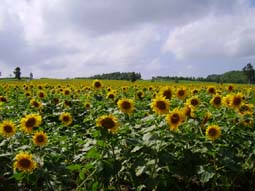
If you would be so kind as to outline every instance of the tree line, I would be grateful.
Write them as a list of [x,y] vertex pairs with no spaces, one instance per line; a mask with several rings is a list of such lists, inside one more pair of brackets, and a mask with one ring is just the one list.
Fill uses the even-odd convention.
[[[225,83],[244,83],[255,84],[255,71],[252,64],[248,63],[247,65],[242,68],[242,70],[236,71],[232,71],[226,72],[222,74],[213,74],[209,75],[205,78],[201,77],[193,77],[173,76],[160,76],[152,77],[151,81],[173,81],[178,82],[179,80],[196,81],[212,82]],[[114,72],[112,73],[107,73],[99,74],[89,77],[78,77],[75,79],[95,79],[114,80],[126,80],[134,82],[134,81],[143,79],[140,73],[132,72]],[[20,67],[16,67],[13,73],[14,73],[16,79],[20,80],[21,78],[21,71]],[[33,75],[34,74],[30,73],[30,79],[33,79]]]
[[99,74],[89,77],[85,78],[88,79],[96,79],[113,80],[126,80],[131,81],[133,82],[137,80],[141,80],[142,78],[141,79],[141,75],[140,73],[130,72],[115,72],[111,73],[107,73]]
[[152,77],[152,81],[160,81],[164,80],[169,81],[173,81],[178,82],[179,80],[196,81],[210,82],[225,83],[243,83],[254,84],[255,82],[255,71],[252,64],[250,63],[249,63],[239,71],[229,71],[222,74],[211,74],[204,78],[205,77],[185,77],[179,76],[181,77],[175,76],[160,76]]

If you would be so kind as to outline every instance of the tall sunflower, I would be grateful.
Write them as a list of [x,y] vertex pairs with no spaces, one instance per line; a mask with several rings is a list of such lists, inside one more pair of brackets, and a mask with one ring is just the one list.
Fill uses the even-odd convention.
[[35,108],[39,108],[37,109],[42,108],[42,103],[33,98],[33,99],[30,100],[30,105]]
[[207,127],[206,132],[206,137],[209,139],[214,141],[215,140],[221,136],[221,130],[219,126],[217,125],[211,125]]
[[14,135],[16,131],[16,127],[14,123],[12,121],[6,120],[4,121],[0,124],[0,133],[2,136],[7,138],[12,136]]
[[254,105],[252,104],[247,104],[243,103],[240,107],[239,109],[239,113],[242,115],[249,114],[253,114],[254,112]]
[[165,114],[169,112],[169,107],[170,103],[169,100],[162,96],[158,96],[152,100],[151,106],[152,110],[158,114]]
[[136,97],[140,99],[143,99],[144,97],[144,92],[141,90],[140,90],[136,92]]
[[117,104],[120,110],[124,113],[131,114],[134,110],[134,101],[130,99],[124,98],[119,100],[118,100]]
[[63,94],[66,96],[70,95],[72,91],[71,90],[70,88],[66,88],[63,90]]
[[170,130],[175,130],[173,131],[177,130],[179,125],[183,123],[184,119],[184,115],[182,111],[183,110],[175,109],[174,110],[170,112],[170,113],[166,115],[166,122],[168,123]]
[[99,80],[94,80],[92,84],[92,86],[96,89],[101,89],[102,87],[103,86],[101,81]]
[[31,172],[37,167],[37,163],[33,160],[33,155],[25,152],[22,152],[18,154],[15,157],[15,161],[13,165],[13,168],[16,170],[17,169],[21,171],[27,172]]
[[64,112],[60,114],[59,119],[63,124],[68,126],[72,124],[73,120],[72,115],[68,112]]
[[216,94],[216,88],[214,86],[210,86],[207,88],[207,92],[210,94]]
[[243,98],[244,97],[242,93],[238,93],[233,95],[232,96],[230,101],[230,105],[232,108],[239,109],[240,108],[242,104]]
[[40,132],[36,132],[33,137],[33,143],[36,145],[41,147],[47,144],[48,140],[48,138],[46,134],[47,133],[45,133],[41,131]]
[[107,94],[107,98],[109,99],[113,99],[112,100],[116,97],[116,91],[111,90],[111,92],[110,90]]
[[39,98],[42,98],[40,99],[45,98],[46,94],[45,91],[41,90],[37,93],[37,94]]
[[89,102],[85,102],[84,105],[87,111],[88,110],[91,108],[91,104]]
[[176,96],[180,99],[182,100],[186,98],[187,94],[187,92],[186,88],[178,88],[176,92]]
[[227,107],[230,107],[232,96],[231,94],[227,94],[225,97],[224,96],[222,100],[223,104]]
[[196,108],[200,103],[200,101],[198,97],[199,96],[193,96],[187,100],[186,103],[188,105],[192,108]]
[[222,97],[219,95],[215,95],[210,101],[210,102],[214,107],[219,108],[222,104]]
[[160,96],[161,95],[167,99],[169,99],[169,101],[172,97],[172,93],[173,95],[171,87],[167,86],[166,86],[162,88],[161,87],[159,94],[160,92]]
[[105,128],[107,130],[113,133],[116,132],[116,131],[118,127],[118,122],[117,118],[112,115],[104,115],[102,116],[98,118],[97,118],[96,122],[96,126]]
[[21,122],[21,128],[24,132],[29,133],[30,133],[36,128],[40,126],[42,122],[42,118],[41,115],[37,114],[30,114],[28,115],[27,115],[21,119],[20,124]]

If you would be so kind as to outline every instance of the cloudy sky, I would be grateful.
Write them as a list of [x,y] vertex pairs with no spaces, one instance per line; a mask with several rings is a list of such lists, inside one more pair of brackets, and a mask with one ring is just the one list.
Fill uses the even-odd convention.
[[18,65],[21,69],[22,76],[28,76],[31,71],[35,78],[46,77],[62,78],[71,77],[90,76],[96,74],[120,71],[125,72],[133,71],[141,73],[143,78],[147,79],[157,75],[205,77],[210,74],[219,74],[231,70],[240,70],[250,61],[255,67],[255,0],[1,0],[0,9],[0,69],[3,78],[12,75],[14,70]]

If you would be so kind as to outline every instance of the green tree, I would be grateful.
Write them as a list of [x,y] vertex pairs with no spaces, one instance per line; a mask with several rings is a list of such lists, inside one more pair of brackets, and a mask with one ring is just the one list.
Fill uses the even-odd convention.
[[15,74],[15,78],[19,80],[21,79],[21,71],[20,67],[16,67],[13,73]]
[[247,79],[248,83],[254,83],[255,81],[255,71],[251,63],[248,63],[242,70],[244,73]]

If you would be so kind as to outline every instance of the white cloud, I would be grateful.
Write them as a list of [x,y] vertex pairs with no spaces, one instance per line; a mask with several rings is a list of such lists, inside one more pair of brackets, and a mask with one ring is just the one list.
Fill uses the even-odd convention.
[[[255,30],[252,24],[255,20],[254,7],[250,7],[248,0],[152,0],[131,0],[127,1],[111,0],[104,1],[98,0],[78,0],[74,1],[64,0],[39,0],[35,1],[21,0],[3,0],[0,9],[0,54],[1,70],[12,71],[17,66],[21,67],[23,76],[33,72],[35,77],[64,77],[87,76],[102,73],[117,71],[131,71],[135,70],[147,76],[164,75],[186,74],[191,74],[198,68],[202,68],[201,62],[197,62],[198,58],[210,64],[212,59],[217,59],[236,58],[237,62],[245,61],[255,55]],[[183,74],[183,68],[189,69]],[[230,64],[229,60],[226,64]]]
[[247,57],[255,55],[255,27],[251,24],[255,22],[255,15],[254,8],[247,8],[241,12],[237,11],[230,15],[210,15],[206,17],[185,25],[177,27],[169,33],[169,36],[166,42],[162,48],[163,52],[170,52],[174,54],[177,59],[208,59],[234,57],[236,58],[241,57]]

